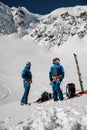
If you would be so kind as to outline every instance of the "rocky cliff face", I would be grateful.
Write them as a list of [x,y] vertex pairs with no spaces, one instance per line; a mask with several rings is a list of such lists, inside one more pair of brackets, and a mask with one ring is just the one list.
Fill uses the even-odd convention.
[[15,32],[18,33],[19,36],[23,36],[27,34],[28,34],[28,30],[35,27],[35,25],[39,22],[39,18],[40,16],[36,14],[30,13],[26,8],[22,7],[16,8],[14,7],[10,8],[2,3],[0,1],[0,33],[5,34],[10,34]]
[[[79,38],[83,38],[86,34],[87,36],[87,14],[86,7],[81,7],[77,6],[77,7],[62,9],[56,10],[54,11],[50,14],[46,16],[43,16],[40,21],[40,23],[34,30],[31,34],[32,38],[33,36],[34,38],[37,42],[38,43],[40,44],[41,41],[43,41],[45,45],[49,46],[47,47],[51,47],[57,45],[58,45],[58,46],[63,44],[63,43],[67,41],[70,36],[73,37],[74,35],[78,35]],[[75,11],[77,12],[75,15]]]
[[5,34],[10,34],[16,32],[15,23],[13,19],[13,14],[12,16],[11,9],[7,6],[5,5],[0,2],[0,33]]

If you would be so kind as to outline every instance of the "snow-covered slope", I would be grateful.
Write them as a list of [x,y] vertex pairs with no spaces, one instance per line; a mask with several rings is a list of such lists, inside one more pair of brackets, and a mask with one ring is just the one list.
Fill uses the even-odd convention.
[[[66,99],[65,91],[66,85],[66,84],[71,82],[75,83],[77,92],[81,91],[78,79],[76,67],[73,55],[73,51],[77,54],[80,67],[81,71],[84,88],[86,91],[87,89],[87,59],[86,61],[87,53],[87,37],[85,37],[82,41],[80,38],[76,37],[72,38],[74,39],[69,39],[73,42],[68,42],[64,44],[59,48],[54,47],[54,51],[48,50],[47,49],[43,47],[43,49],[36,45],[29,36],[26,36],[22,39],[16,37],[18,36],[11,35],[9,36],[0,37],[0,61],[1,59],[0,66],[0,120],[0,130],[34,130],[68,130],[87,130],[87,102],[86,100],[87,96],[85,93],[83,96],[67,100]],[[52,64],[52,59],[55,57],[59,57],[63,66],[64,66],[65,72],[65,80],[64,78],[62,85],[61,83],[62,92],[63,90],[65,100],[63,102],[57,101],[59,102],[53,102],[53,100],[48,101],[41,104],[37,104],[33,103],[35,101],[39,98],[43,91],[45,91],[52,92],[49,79],[48,77],[49,69]],[[23,93],[23,88],[21,76],[21,71],[25,65],[26,61],[29,61],[29,59],[32,63],[32,68],[31,68],[33,76],[33,81],[29,97],[29,102],[32,102],[32,106],[21,106],[20,104],[20,100]]]

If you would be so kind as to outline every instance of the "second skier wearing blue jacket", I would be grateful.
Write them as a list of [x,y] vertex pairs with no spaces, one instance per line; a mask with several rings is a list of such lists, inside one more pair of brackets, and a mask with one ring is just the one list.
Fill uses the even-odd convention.
[[51,82],[53,93],[53,97],[54,101],[57,101],[58,100],[58,96],[60,100],[63,100],[63,95],[62,91],[60,87],[61,81],[63,80],[64,76],[64,69],[62,65],[60,65],[60,59],[58,58],[54,58],[53,61],[53,66],[51,66],[49,74],[49,77]]

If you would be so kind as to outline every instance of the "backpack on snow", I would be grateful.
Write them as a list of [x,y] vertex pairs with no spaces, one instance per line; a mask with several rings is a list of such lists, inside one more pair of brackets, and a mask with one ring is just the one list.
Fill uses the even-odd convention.
[[66,85],[66,96],[69,98],[73,98],[75,95],[76,90],[75,85],[74,83],[70,83]]
[[47,92],[48,91],[44,91],[41,95],[41,96],[36,102],[40,103],[48,100],[52,99],[52,94]]
[[48,92],[44,91],[41,95],[42,98],[48,97]]

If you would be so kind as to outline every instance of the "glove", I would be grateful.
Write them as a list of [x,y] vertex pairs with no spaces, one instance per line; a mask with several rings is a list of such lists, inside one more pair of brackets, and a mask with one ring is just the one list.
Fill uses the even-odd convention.
[[54,76],[52,82],[56,82],[57,80],[62,81],[62,78],[59,76]]
[[50,81],[54,80],[52,79],[54,78],[50,77]]
[[32,80],[27,81],[31,84],[32,82]]
[[54,77],[52,81],[52,82],[56,82],[57,78],[58,77]]

